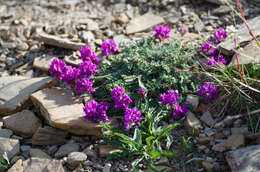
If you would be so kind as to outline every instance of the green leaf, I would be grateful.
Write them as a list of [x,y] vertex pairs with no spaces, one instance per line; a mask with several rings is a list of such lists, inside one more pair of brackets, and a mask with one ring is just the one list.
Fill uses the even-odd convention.
[[131,163],[131,164],[133,168],[136,168],[139,163],[143,160],[144,156],[141,157],[136,159]]
[[257,42],[258,47],[260,47],[260,41]]
[[147,90],[147,88],[146,88],[141,80],[141,77],[143,76],[139,75],[138,77],[138,81],[139,87],[144,89]]
[[151,159],[155,160],[160,157],[161,153],[158,151],[154,149],[149,153],[149,154],[151,158]]
[[195,157],[191,159],[182,164],[182,166],[185,166],[192,162],[194,162],[201,165],[201,164],[203,160],[204,159]]
[[185,138],[184,137],[183,135],[182,139],[182,143],[185,149],[189,151],[191,151],[191,150]]
[[157,137],[158,140],[163,137],[165,137],[166,134],[170,131],[177,127],[179,124],[180,123],[176,123],[169,125],[163,129],[161,129],[163,130],[158,133],[158,139]]
[[134,132],[133,140],[138,144],[141,145],[142,143],[142,138],[141,131],[140,130],[136,128]]
[[168,134],[167,136],[166,149],[169,150],[172,143],[173,143],[173,139],[172,135],[170,135]]
[[177,155],[172,152],[168,151],[164,151],[160,153],[162,154],[161,155],[168,157],[168,158],[177,157]]

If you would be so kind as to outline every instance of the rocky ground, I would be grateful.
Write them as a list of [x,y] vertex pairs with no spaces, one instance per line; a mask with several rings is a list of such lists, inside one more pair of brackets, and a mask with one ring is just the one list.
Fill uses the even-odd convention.
[[[98,52],[103,41],[112,38],[122,47],[134,41],[153,34],[152,29],[155,25],[164,23],[172,27],[172,36],[179,39],[178,29],[181,25],[190,32],[189,38],[193,39],[194,44],[199,45],[214,33],[220,26],[225,27],[233,24],[231,9],[220,0],[199,0],[195,1],[189,0],[97,0],[93,1],[75,0],[54,1],[44,0],[26,0],[22,1],[14,0],[0,0],[0,137],[0,156],[6,152],[10,162],[10,172],[19,171],[85,171],[89,172],[130,171],[129,160],[125,159],[117,161],[104,161],[109,152],[117,150],[106,145],[100,139],[100,126],[83,120],[82,104],[80,98],[75,100],[71,92],[51,87],[55,85],[48,73],[50,62],[56,57],[64,58],[67,63],[76,66],[80,63],[77,59],[79,48],[87,43]],[[180,165],[189,159],[186,154],[179,159],[161,159],[157,164],[162,167],[168,166],[170,171],[247,171],[260,170],[259,162],[260,158],[260,135],[248,131],[246,114],[228,114],[224,116],[218,114],[221,110],[211,110],[214,108],[205,105],[196,97],[189,96],[187,102],[193,105],[196,110],[188,115],[185,124],[176,135],[175,137],[188,136],[187,131],[191,128],[195,128],[197,134],[195,142],[199,145],[200,152],[193,156],[203,158],[202,166],[191,163],[184,167]],[[260,3],[256,0],[242,1],[246,17],[253,25],[255,34],[260,36]],[[244,53],[260,59],[259,51],[252,51],[253,41],[244,48]],[[181,143],[176,143],[175,148],[182,152]],[[250,37],[246,34],[243,41],[250,41]],[[243,23],[236,17],[238,25]],[[223,44],[224,48],[228,49],[227,45]],[[6,170],[0,167],[0,171]]]

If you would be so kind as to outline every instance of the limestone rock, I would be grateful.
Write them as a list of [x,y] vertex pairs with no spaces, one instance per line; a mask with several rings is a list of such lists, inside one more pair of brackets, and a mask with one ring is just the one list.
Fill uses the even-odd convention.
[[41,90],[31,95],[31,98],[35,106],[40,108],[41,113],[46,120],[50,126],[68,131],[74,134],[81,135],[88,135],[101,136],[101,126],[98,124],[83,118],[85,115],[83,111],[83,105],[79,99],[72,96],[72,90],[67,90],[56,88],[47,89]]
[[[248,31],[247,27],[245,24],[241,24],[243,25],[238,26],[239,29],[237,33],[238,37],[237,44],[237,46],[242,45],[246,42],[247,42],[253,39]],[[222,53],[223,53],[226,55],[233,55],[234,53],[234,41],[232,37],[228,38],[218,46],[220,47]],[[260,16],[259,16],[247,21],[252,31],[256,37],[260,35]]]
[[20,160],[17,160],[15,164],[7,171],[9,172],[24,172],[23,166],[23,162],[22,159],[18,159]]
[[116,20],[118,23],[123,24],[128,23],[129,20],[127,15],[125,13],[121,13],[117,19]]
[[45,33],[39,33],[36,39],[40,41],[45,43],[46,44],[58,47],[67,49],[78,50],[82,47],[86,45],[83,43],[79,43],[71,42],[70,40],[57,37],[58,36],[49,35]]
[[230,136],[229,136],[227,141],[225,145],[227,148],[227,149],[231,149],[240,147],[245,145],[245,139],[244,135],[232,135]]
[[197,107],[199,104],[199,97],[197,96],[191,95],[187,95],[186,101],[188,105],[189,103],[191,105],[195,108],[197,108]]
[[113,147],[109,145],[100,145],[98,146],[99,150],[99,153],[100,157],[106,157],[110,155],[111,153],[116,152],[120,152],[120,150],[115,148],[116,147]]
[[211,115],[212,114],[208,111],[204,113],[203,113],[202,117],[200,119],[206,124],[211,127],[213,126],[215,122]]
[[85,153],[79,152],[73,152],[68,155],[67,163],[72,166],[77,166],[87,159],[87,155]]
[[68,133],[68,132],[57,129],[47,126],[43,127],[39,127],[35,134],[33,135],[32,140],[32,144],[35,145],[60,145],[65,143],[66,141],[66,139],[65,139]]
[[33,67],[40,70],[48,72],[51,64],[52,60],[56,58],[55,57],[47,55],[43,55],[45,56],[37,57],[35,58],[33,62]]
[[231,151],[227,152],[225,155],[227,161],[230,167],[233,172],[255,172],[260,170],[260,145],[251,145],[253,146],[249,146],[238,149]]
[[30,78],[19,76],[11,76],[9,77],[0,77],[0,115],[9,115],[13,113],[17,112],[30,105],[31,105],[31,103],[29,99],[29,96],[34,92],[45,87],[49,86],[51,83],[51,78],[49,77]]
[[64,61],[69,64],[73,66],[77,66],[75,67],[79,66],[79,65],[82,61],[82,60],[76,57],[72,56],[65,56]]
[[214,165],[206,161],[203,161],[202,164],[203,168],[208,172],[214,172]]
[[126,28],[126,32],[127,34],[131,34],[144,31],[152,28],[153,27],[162,23],[164,23],[164,19],[161,17],[157,15],[154,15],[150,13],[147,13],[147,14],[140,16],[134,19],[129,22]]
[[65,172],[65,170],[63,166],[61,161],[59,160],[36,158],[30,158],[23,162],[24,172],[34,172],[38,171],[50,172]]
[[56,159],[57,158],[61,158],[65,156],[66,156],[72,152],[78,152],[79,150],[79,145],[75,143],[67,143],[69,144],[62,145],[59,149],[55,154]]
[[34,134],[40,125],[39,121],[38,123],[38,119],[34,114],[34,113],[28,110],[24,110],[22,111],[17,113],[10,116],[7,116],[3,118],[3,120],[5,127],[10,129],[16,133],[31,136]]
[[200,122],[195,116],[194,114],[189,111],[187,114],[187,116],[185,120],[185,124],[189,131],[192,131],[190,130],[195,129],[196,133],[200,132],[198,131],[202,129],[202,126]]
[[13,133],[11,130],[7,129],[1,129],[0,127],[0,137],[11,138],[9,137],[14,134]]
[[2,156],[4,153],[5,152],[7,153],[8,159],[12,159],[12,157],[13,157],[20,152],[20,145],[18,140],[14,139],[12,139],[0,137],[0,161],[2,160]]
[[216,4],[221,5],[225,4],[225,0],[205,0],[205,1]]
[[53,159],[51,157],[41,150],[39,149],[30,149],[30,156],[33,157],[47,159]]

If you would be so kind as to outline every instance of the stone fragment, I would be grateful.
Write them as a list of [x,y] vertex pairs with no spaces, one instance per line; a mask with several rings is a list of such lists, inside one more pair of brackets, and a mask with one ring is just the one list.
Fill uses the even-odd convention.
[[47,126],[43,127],[39,127],[35,134],[33,135],[32,140],[32,144],[35,145],[61,145],[65,143],[66,141],[66,139],[65,139],[68,133],[68,132],[57,129]]
[[198,140],[200,144],[207,144],[215,138],[212,136],[208,137],[199,137]]
[[58,160],[50,159],[34,158],[30,158],[23,162],[24,172],[37,172],[35,171],[44,172],[65,172],[65,170],[62,164],[62,161]]
[[225,4],[225,0],[205,0],[205,1],[216,4],[220,5],[224,5]]
[[99,156],[103,158],[104,157],[106,157],[110,155],[110,154],[114,152],[118,152],[122,151],[112,146],[108,145],[98,145],[99,152]]
[[7,129],[1,129],[0,127],[0,137],[10,138],[11,136],[12,134],[13,136],[13,132],[11,130]]
[[55,154],[56,159],[57,158],[61,158],[65,156],[66,156],[72,152],[78,152],[79,150],[79,145],[75,143],[67,143],[69,144],[62,145]]
[[46,77],[30,78],[19,76],[12,76],[8,77],[0,77],[0,116],[3,115],[9,115],[19,111],[28,106],[31,105],[31,100],[30,102],[29,96],[34,92],[45,87],[47,87],[52,84],[50,83],[51,79],[50,77]]
[[202,128],[202,126],[200,122],[195,116],[194,114],[189,111],[187,114],[187,116],[185,120],[185,124],[189,131],[192,131],[190,130],[195,129],[195,132],[198,133],[199,133],[199,132]]
[[260,158],[260,145],[251,145],[253,146],[249,146],[234,150],[230,151],[225,154],[225,157],[232,171],[237,172],[256,172],[260,170],[260,162],[259,164]]
[[89,157],[92,158],[96,158],[97,157],[96,153],[93,149],[93,146],[89,146],[82,151],[83,152]]
[[2,155],[3,155],[5,151],[7,154],[7,156],[9,160],[13,157],[20,152],[20,145],[18,140],[14,139],[12,139],[0,137],[0,162],[3,158]]
[[237,135],[242,134],[246,135],[244,134],[249,134],[248,127],[241,127],[237,128],[231,128],[231,131],[232,135]]
[[21,148],[20,148],[22,152],[29,152],[31,150],[31,146],[27,145],[22,145]]
[[203,168],[208,172],[214,172],[214,165],[209,162],[205,161],[203,161],[202,164]]
[[187,104],[189,104],[193,106],[193,108],[197,108],[197,107],[199,104],[199,97],[197,96],[192,95],[188,95],[186,99]]
[[155,165],[164,165],[169,166],[169,161],[167,157],[162,156],[161,158],[160,156],[160,160],[156,162],[155,161]]
[[47,55],[42,55],[44,56],[34,58],[33,65],[34,68],[44,71],[48,72],[51,64],[52,60],[56,58],[55,57]]
[[16,48],[21,51],[25,51],[28,50],[29,46],[27,43],[23,42],[19,43],[18,43]]
[[213,126],[215,122],[211,115],[212,114],[208,111],[206,112],[204,112],[200,119],[206,124],[211,127]]
[[94,31],[99,30],[99,26],[98,23],[97,23],[93,21],[91,23],[90,21],[87,25],[87,29],[90,31]]
[[24,172],[23,165],[23,160],[21,159],[17,160],[16,163],[6,172]]
[[79,33],[79,37],[86,43],[89,43],[94,41],[95,39],[95,35],[90,31],[82,31]]
[[72,152],[68,155],[67,162],[70,166],[77,166],[81,164],[81,163],[87,159],[87,155],[85,153],[79,152]]
[[10,116],[7,116],[3,118],[3,120],[5,127],[10,129],[16,133],[21,134],[27,135],[28,136],[32,136],[36,131],[40,125],[39,121],[38,123],[38,119],[34,114],[34,113],[28,110],[24,110],[22,111],[17,113]]
[[110,172],[111,170],[112,165],[110,163],[106,163],[104,168],[103,168],[102,172]]
[[[247,28],[246,24],[241,24],[243,25],[238,26],[239,29],[237,33],[238,36],[237,41],[237,46],[242,46],[244,43],[249,41],[253,39],[250,34]],[[228,37],[226,40],[219,45],[220,48],[222,53],[223,53],[226,55],[233,55],[234,53],[234,41],[233,37]],[[260,35],[260,16],[259,16],[257,17],[256,17],[247,21],[252,31],[256,37]]]
[[[173,169],[169,168],[171,167],[165,166],[155,166],[157,170],[161,171],[164,170],[164,172],[173,172]],[[143,171],[146,172],[153,172],[155,171],[150,168],[147,168]]]
[[229,136],[227,141],[225,145],[226,148],[228,149],[232,149],[240,147],[245,145],[245,136],[243,135],[232,135],[230,136]]
[[78,50],[86,44],[83,43],[79,43],[71,42],[70,40],[57,37],[57,36],[50,35],[43,33],[39,33],[36,39],[41,42],[44,42],[45,44],[54,46],[67,49]]
[[39,149],[30,149],[30,156],[33,157],[47,159],[53,159],[51,157],[41,150]]
[[101,125],[100,125],[89,120],[84,119],[83,104],[79,99],[74,97],[71,90],[67,90],[58,88],[52,88],[48,89],[41,90],[31,95],[31,98],[35,106],[40,108],[41,114],[46,120],[50,126],[68,131],[74,134],[81,135],[88,135],[101,136]]
[[82,60],[76,57],[72,56],[65,56],[64,61],[69,64],[76,67],[80,65],[79,64],[83,61]]
[[147,13],[147,14],[140,16],[134,19],[129,22],[126,28],[126,32],[128,35],[131,34],[141,32],[150,29],[155,26],[159,24],[164,23],[164,19],[161,17],[157,15],[154,15],[150,13]]
[[212,147],[212,150],[220,152],[223,152],[227,150],[227,149],[224,142],[222,143],[217,144]]
[[116,20],[117,22],[121,24],[125,24],[129,22],[128,16],[124,13],[121,13],[117,19]]
[[212,11],[212,14],[217,15],[221,15],[226,14],[230,12],[231,12],[231,8],[229,6],[225,5],[221,5],[221,6],[217,8]]
[[[257,44],[254,40],[249,43],[249,44],[242,48],[238,50],[238,56],[239,64],[248,64],[250,63],[255,64],[259,64],[260,62],[260,46],[259,48]],[[237,63],[236,56],[234,55],[229,65],[237,65]],[[259,23],[260,25],[260,22]],[[259,34],[260,36],[260,33]]]

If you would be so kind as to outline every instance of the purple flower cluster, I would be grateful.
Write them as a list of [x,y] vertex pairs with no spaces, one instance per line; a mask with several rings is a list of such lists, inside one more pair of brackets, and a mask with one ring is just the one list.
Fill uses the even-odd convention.
[[218,50],[217,51],[216,44],[214,43],[218,43],[217,44],[221,42],[227,37],[227,33],[224,29],[220,27],[215,33],[214,36],[214,41],[215,42],[209,41],[201,46],[201,50],[207,55],[211,56],[212,57],[208,59],[207,64],[207,65],[212,66],[222,63],[222,64],[227,65],[227,62],[221,54],[217,54]]
[[132,126],[140,121],[141,117],[141,113],[135,106],[134,108],[130,109],[132,108],[126,108],[125,111],[124,118],[125,126],[124,124],[124,129],[129,130],[131,127],[132,129]]
[[214,99],[218,97],[217,90],[215,86],[211,83],[210,82],[206,82],[201,86],[200,87],[198,91],[198,94],[201,96],[205,96],[206,99],[211,100],[209,99]]
[[214,35],[215,40],[218,42],[222,42],[227,36],[227,31],[226,31],[221,27],[218,29],[217,29]]
[[117,53],[118,51],[116,44],[114,40],[104,40],[104,42],[102,44],[101,50],[102,48],[102,54],[105,54],[103,55],[108,56],[112,53]]
[[87,45],[80,50],[81,55],[79,58],[83,60],[82,64],[81,62],[78,68],[67,65],[66,65],[64,61],[57,58],[56,58],[51,62],[50,69],[50,74],[56,76],[58,80],[62,80],[68,84],[73,90],[74,88],[76,93],[81,94],[88,90],[89,94],[94,92],[94,91],[93,87],[92,89],[93,83],[90,79],[91,75],[94,75],[97,70],[98,70],[98,66],[95,64],[99,62],[99,59],[95,57],[95,55]]
[[103,121],[104,122],[109,122],[109,120],[106,114],[106,112],[108,109],[110,105],[109,103],[105,102],[101,102],[99,103],[94,100],[91,101],[83,107],[83,109],[85,113],[86,114],[84,118],[88,120],[88,119],[93,118],[91,119],[95,122],[99,122],[97,121],[101,118]]
[[128,105],[132,103],[132,99],[126,94],[124,89],[121,87],[118,86],[114,88],[111,93],[111,99],[114,101],[115,105],[115,109],[118,110],[123,109],[121,108],[125,109],[129,106]]
[[160,98],[162,102],[163,105],[169,104],[170,106],[174,106],[175,103],[179,100],[179,96],[178,94],[173,91],[175,90],[168,90],[168,94],[165,93],[161,94]]
[[154,29],[155,33],[154,37],[157,39],[166,39],[170,37],[170,30],[169,26],[167,26],[163,24],[161,25],[155,26]]
[[142,101],[146,96],[147,94],[147,90],[146,92],[143,88],[139,88],[139,89],[138,93]]
[[96,57],[95,53],[92,51],[88,45],[86,45],[80,49],[80,53],[81,55],[79,56],[79,60],[80,59],[85,62],[86,61],[91,61],[96,64],[98,64],[100,61],[100,59]]
[[172,114],[174,119],[180,119],[182,117],[186,116],[187,110],[187,109],[186,105],[181,106],[177,103],[175,102],[179,101],[179,96],[178,94],[173,91],[175,90],[168,90],[168,94],[165,93],[161,94],[160,98],[162,102],[163,105],[167,105],[168,104],[173,108],[172,110]]

